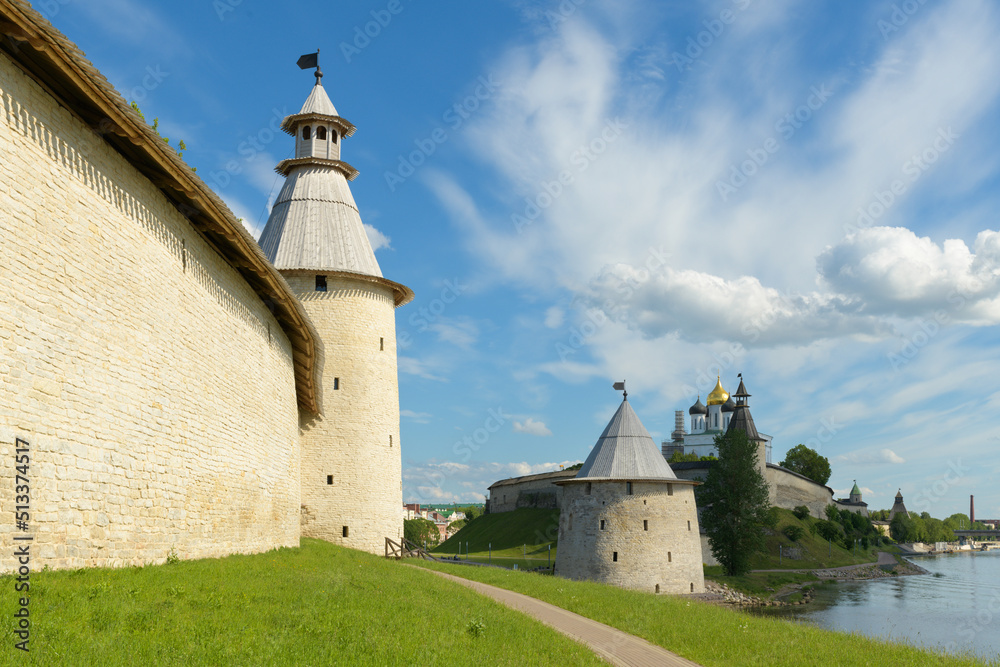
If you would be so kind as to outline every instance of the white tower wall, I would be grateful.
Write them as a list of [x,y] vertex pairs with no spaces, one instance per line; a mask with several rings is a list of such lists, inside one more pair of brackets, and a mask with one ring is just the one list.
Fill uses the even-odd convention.
[[627,494],[626,481],[576,481],[563,483],[563,502],[560,513],[559,546],[555,570],[556,575],[575,580],[590,580],[626,588],[654,592],[683,594],[704,592],[701,543],[693,487],[690,482],[632,482],[632,495]]
[[315,290],[317,271],[285,271],[286,280],[304,306],[324,344],[321,403],[323,415],[303,418],[301,438],[302,534],[374,553],[383,553],[385,537],[399,538],[402,534],[401,462],[399,436],[399,408],[393,290],[352,277],[327,276],[327,292]]

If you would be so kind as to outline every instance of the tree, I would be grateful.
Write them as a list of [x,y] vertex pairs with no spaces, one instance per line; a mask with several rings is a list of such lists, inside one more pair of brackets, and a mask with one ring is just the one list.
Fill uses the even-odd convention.
[[469,523],[483,515],[484,511],[483,507],[475,505],[470,505],[462,508],[457,508],[457,510],[465,514],[465,519],[467,523]]
[[704,484],[699,490],[699,504],[704,507],[700,521],[708,536],[712,553],[723,567],[727,575],[736,576],[747,573],[753,554],[764,551],[765,543],[763,526],[769,523],[769,494],[767,485],[758,467],[756,443],[749,440],[744,431],[730,431],[714,439],[720,457],[710,468]]
[[820,455],[816,451],[800,444],[787,451],[784,461],[780,461],[780,466],[805,476],[820,484],[826,484],[831,475],[831,469],[828,459]]
[[432,521],[421,518],[414,518],[416,519],[404,520],[404,538],[422,547],[425,543],[429,547],[437,545],[440,538],[440,533],[436,525]]

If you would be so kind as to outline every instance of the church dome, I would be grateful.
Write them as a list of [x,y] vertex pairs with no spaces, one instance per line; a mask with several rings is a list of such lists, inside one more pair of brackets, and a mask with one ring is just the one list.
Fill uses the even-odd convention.
[[717,385],[707,397],[707,406],[718,405],[724,405],[729,398],[729,395],[721,385],[721,379],[717,377]]
[[723,404],[721,411],[724,413],[730,413],[734,411],[736,407],[736,404],[731,397]]
[[689,415],[697,415],[695,414],[703,415],[707,415],[707,409],[705,405],[700,401],[700,395],[697,401],[689,410]]

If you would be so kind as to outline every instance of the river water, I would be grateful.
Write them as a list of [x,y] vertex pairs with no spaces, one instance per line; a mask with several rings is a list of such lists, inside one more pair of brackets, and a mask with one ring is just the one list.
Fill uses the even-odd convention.
[[1000,550],[985,552],[964,553],[913,558],[913,562],[932,573],[927,575],[905,576],[858,582],[843,582],[817,589],[814,601],[804,606],[766,609],[766,614],[786,617],[834,630],[860,633],[879,638],[888,638],[922,647],[933,647],[950,652],[972,653],[987,659],[1000,660]]

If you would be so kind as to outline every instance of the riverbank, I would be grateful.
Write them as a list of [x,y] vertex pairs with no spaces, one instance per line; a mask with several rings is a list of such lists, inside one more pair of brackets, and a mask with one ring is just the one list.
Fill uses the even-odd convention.
[[673,596],[619,589],[606,585],[494,568],[469,568],[443,563],[421,562],[415,564],[522,593],[632,634],[703,665],[727,665],[761,664],[780,666],[802,666],[818,664],[853,665],[869,664],[886,665],[982,665],[973,658],[923,650],[901,643],[824,630],[775,618],[750,615],[702,602],[691,596]]

